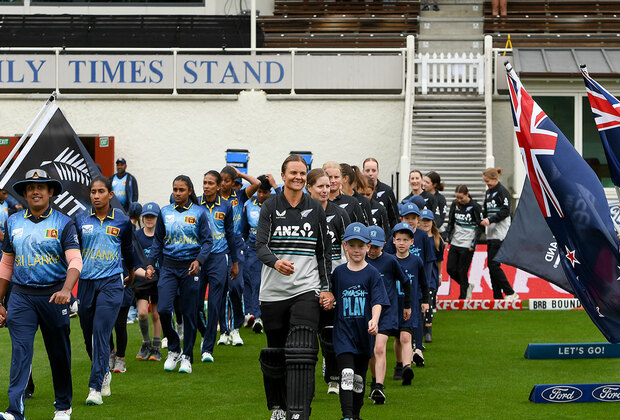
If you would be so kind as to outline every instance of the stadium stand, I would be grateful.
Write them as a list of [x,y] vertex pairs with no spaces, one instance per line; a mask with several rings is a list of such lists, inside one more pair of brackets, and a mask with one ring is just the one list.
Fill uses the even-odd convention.
[[493,35],[495,47],[504,47],[509,33],[514,47],[611,47],[620,46],[620,1],[612,0],[596,0],[592,1],[574,0],[510,0],[508,4],[508,15],[504,18],[499,18],[492,15],[490,0],[484,0],[484,33]]
[[[76,47],[209,47],[215,48],[250,47],[250,16],[206,16],[202,15],[180,16],[152,15],[37,15],[2,15],[0,19],[0,45],[16,47],[42,47],[53,46]],[[257,36],[257,46],[262,46],[262,33],[259,29]]]
[[417,33],[420,8],[420,1],[376,2],[370,1],[355,2],[335,1],[331,2],[313,1],[284,1],[276,0],[274,6],[274,16],[260,16],[259,21],[265,35],[265,47],[400,47],[406,45],[406,36]]

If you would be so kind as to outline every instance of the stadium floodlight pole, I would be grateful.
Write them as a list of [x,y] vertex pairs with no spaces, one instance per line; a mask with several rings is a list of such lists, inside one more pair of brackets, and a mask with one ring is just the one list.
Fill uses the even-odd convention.
[[7,166],[12,163],[12,159],[17,153],[22,145],[26,140],[43,115],[44,115],[49,105],[53,103],[57,97],[57,93],[53,92],[41,109],[32,122],[28,127],[12,150],[6,158],[0,167],[0,175],[4,172]]
[[251,0],[251,6],[250,27],[250,31],[251,39],[250,37],[251,45],[251,55],[255,55],[256,53],[256,0]]

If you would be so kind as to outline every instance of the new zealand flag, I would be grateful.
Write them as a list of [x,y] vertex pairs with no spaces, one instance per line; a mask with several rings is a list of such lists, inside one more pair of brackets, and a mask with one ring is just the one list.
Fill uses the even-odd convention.
[[612,182],[615,186],[620,187],[620,102],[603,87],[590,77],[585,66],[582,66],[581,70],[595,122],[601,138],[609,169]]
[[523,161],[538,205],[551,231],[557,240],[562,257],[560,262],[575,294],[592,320],[610,342],[620,344],[620,264],[619,241],[616,235],[603,188],[595,174],[562,133],[524,89],[511,65],[507,62],[508,81],[514,126]]

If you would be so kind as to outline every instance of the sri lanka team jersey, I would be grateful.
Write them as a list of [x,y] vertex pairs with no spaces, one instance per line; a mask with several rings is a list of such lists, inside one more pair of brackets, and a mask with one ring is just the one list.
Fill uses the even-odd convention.
[[7,220],[9,215],[8,212],[8,205],[6,201],[0,203],[0,230],[2,230],[2,232],[5,232],[5,224]]
[[233,210],[230,202],[222,199],[218,194],[214,202],[207,202],[203,194],[201,198],[201,204],[206,210],[213,239],[212,253],[227,253],[232,250],[231,255],[234,263],[236,260],[236,248],[234,240],[234,231]]
[[76,228],[80,241],[82,251],[83,267],[80,277],[82,279],[99,279],[113,276],[123,272],[123,261],[127,267],[133,267],[133,249],[132,238],[134,228],[128,216],[118,209],[112,208],[107,216],[102,220],[97,217],[93,208],[80,213],[76,217]]
[[122,206],[126,208],[128,199],[126,189],[126,183],[128,179],[128,174],[127,173],[120,179],[116,174],[112,178],[112,187],[114,194],[117,198]]
[[161,209],[157,219],[153,244],[148,259],[148,264],[154,266],[163,253],[164,259],[179,261],[197,260],[202,265],[210,254],[213,240],[208,218],[205,208],[189,201],[184,205],[170,204]]
[[260,213],[262,205],[256,198],[252,198],[246,202],[244,215],[249,229],[249,232],[246,243],[249,246],[255,249],[256,235]]
[[43,287],[55,285],[65,280],[68,266],[65,256],[65,251],[71,249],[80,249],[74,223],[70,218],[50,207],[40,218],[34,218],[29,210],[23,210],[10,216],[6,223],[6,232],[3,247],[3,253],[15,256],[12,282],[18,285],[32,287]]
[[388,306],[390,305],[380,273],[370,264],[358,271],[351,271],[345,263],[337,267],[332,274],[332,279],[334,286],[334,293],[336,300],[333,336],[334,349],[337,356],[343,353],[361,354],[371,358],[373,346],[368,330],[368,323],[372,316],[372,307],[376,305]]
[[228,201],[231,206],[233,211],[234,231],[235,236],[242,236],[242,219],[244,204],[250,197],[247,196],[246,188],[241,189],[243,190],[238,191],[232,190],[230,196],[225,199],[222,195],[221,197],[224,201]]

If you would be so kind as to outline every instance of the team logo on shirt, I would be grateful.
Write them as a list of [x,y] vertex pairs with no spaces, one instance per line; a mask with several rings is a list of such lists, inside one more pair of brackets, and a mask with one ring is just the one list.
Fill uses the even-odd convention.
[[94,225],[83,225],[82,228],[82,234],[93,234],[94,227],[92,226]]
[[175,216],[170,214],[165,216],[165,222],[168,223],[173,223],[175,219],[174,217]]
[[14,239],[17,239],[22,237],[23,235],[23,228],[19,228],[12,230],[11,235]]
[[275,212],[276,214],[276,218],[285,218],[286,212],[286,210],[285,210],[281,212],[280,213],[277,209]]
[[313,209],[309,209],[301,211],[301,217],[302,219],[306,217],[311,213]]
[[[196,224],[196,218],[192,216],[185,216],[184,221],[185,223],[190,224]],[[217,213],[216,214],[217,216]]]
[[45,238],[57,239],[58,237],[58,230],[56,229],[46,229],[45,236]]
[[377,192],[377,197],[381,197],[384,193],[386,191],[381,191]]
[[346,204],[340,204],[339,206],[344,209],[348,206],[348,203],[344,203]]
[[237,200],[236,198],[232,200],[231,203],[232,207],[234,207],[238,206],[239,203],[238,198]]
[[332,216],[327,216],[326,219],[327,223],[330,223],[333,219],[336,216],[334,215],[330,215]]
[[120,228],[111,226],[107,226],[106,229],[105,233],[108,235],[115,236],[117,238],[120,233]]
[[225,214],[226,213],[217,211],[217,212],[214,213],[214,219],[219,220],[224,220],[225,218]]
[[342,304],[343,316],[346,318],[357,318],[364,317],[367,296],[368,292],[359,285],[355,285],[347,289],[342,292],[342,298],[343,306]]

